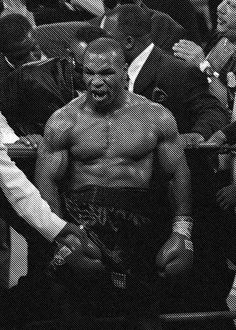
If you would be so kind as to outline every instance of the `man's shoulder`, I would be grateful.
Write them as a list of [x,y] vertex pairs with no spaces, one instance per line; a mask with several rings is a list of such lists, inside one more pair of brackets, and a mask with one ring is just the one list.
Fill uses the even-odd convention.
[[167,53],[163,50],[156,46],[154,46],[153,51],[153,57],[161,57],[161,64],[166,64],[166,63],[171,65],[172,66],[176,66],[183,68],[189,68],[194,66],[183,60],[178,58],[173,55]]
[[56,122],[67,120],[73,120],[75,115],[78,115],[82,106],[85,101],[86,96],[85,93],[84,93],[79,96],[71,101],[63,107],[55,111],[52,115],[49,120],[49,122],[53,122],[58,121]]
[[181,75],[183,76],[188,75],[194,75],[192,76],[199,75],[204,76],[200,70],[197,67],[190,63],[182,59],[178,58],[173,55],[167,53],[159,48],[160,47],[155,46],[153,49],[152,56],[152,60],[150,64],[155,62],[156,60],[156,72],[162,75],[165,74],[170,76]]
[[35,71],[39,72],[41,71],[43,72],[48,70],[49,68],[54,67],[59,63],[62,63],[63,60],[59,58],[55,57],[56,58],[52,58],[41,61],[42,60],[36,61],[35,61],[23,64],[20,68],[23,72],[30,72]]
[[159,103],[153,102],[145,97],[141,95],[135,94],[133,94],[132,99],[132,101],[131,101],[133,105],[136,105],[135,109],[139,114],[143,113],[146,118],[151,120],[152,122],[156,122],[156,121],[160,122],[167,119],[171,117],[172,119],[172,114],[169,110]]
[[182,30],[180,31],[185,31],[185,30],[182,25],[175,21],[171,16],[166,13],[160,11],[154,10],[153,9],[151,13],[152,17],[152,22],[158,23],[158,26],[160,26],[164,24],[169,26],[169,28],[173,29]]

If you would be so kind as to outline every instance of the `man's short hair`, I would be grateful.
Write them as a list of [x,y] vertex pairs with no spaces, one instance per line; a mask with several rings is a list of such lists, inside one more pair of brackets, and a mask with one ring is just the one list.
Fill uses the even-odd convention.
[[80,27],[76,33],[75,37],[78,41],[82,41],[88,44],[94,40],[104,37],[108,37],[108,36],[107,32],[103,29],[99,27],[91,25],[85,25],[81,27]]
[[150,15],[144,11],[142,9],[140,6],[132,4],[127,4],[125,5],[119,6],[114,9],[108,13],[107,17],[115,15],[119,16],[118,17],[118,27],[124,34],[128,36],[129,35],[135,37],[141,37],[143,36],[151,33],[152,25],[152,23]]
[[4,5],[3,0],[0,0],[0,16],[1,14],[4,10]]
[[109,9],[114,9],[118,3],[119,4],[121,5],[128,4],[134,4],[138,1],[136,0],[103,0],[103,2],[104,6],[105,6]]
[[14,55],[14,52],[21,52],[26,53],[29,51],[30,45],[25,41],[29,32],[32,30],[32,26],[28,19],[24,16],[20,14],[10,14],[0,18],[0,52],[6,55],[10,54]]
[[108,37],[102,38],[100,38],[93,41],[89,44],[88,45],[84,53],[84,57],[87,53],[88,52],[92,52],[96,53],[101,54],[105,52],[109,52],[110,50],[115,51],[120,55],[119,58],[120,63],[124,63],[125,65],[125,58],[123,50],[119,42],[118,42],[112,38]]

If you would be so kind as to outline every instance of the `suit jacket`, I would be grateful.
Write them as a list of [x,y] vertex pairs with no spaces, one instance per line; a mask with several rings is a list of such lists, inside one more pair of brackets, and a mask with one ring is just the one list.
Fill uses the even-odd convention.
[[235,144],[236,142],[236,121],[234,121],[223,128],[222,131],[225,135],[228,143],[233,144]]
[[155,46],[140,72],[134,84],[134,92],[156,101],[153,97],[153,90],[157,87],[166,93],[167,97],[162,100],[162,104],[168,108],[172,112],[176,119],[180,133],[193,132],[200,133],[206,140],[217,130],[227,124],[228,120],[228,112],[221,105],[217,98],[210,94],[208,88],[208,83],[206,77],[201,73],[199,69],[182,60],[178,59],[171,55],[167,54]]
[[70,64],[66,59],[55,58],[42,62],[33,62],[25,64],[12,72],[7,78],[3,86],[2,97],[0,101],[0,110],[6,118],[9,124],[18,136],[29,134],[43,134],[45,124],[54,111],[62,107],[70,101],[76,96],[75,89],[84,89],[84,85],[81,74],[72,71]]
[[2,90],[4,80],[5,80],[12,71],[14,71],[14,69],[8,65],[8,64],[5,59],[3,54],[1,52],[0,54],[0,73],[1,71],[0,78],[0,90]]

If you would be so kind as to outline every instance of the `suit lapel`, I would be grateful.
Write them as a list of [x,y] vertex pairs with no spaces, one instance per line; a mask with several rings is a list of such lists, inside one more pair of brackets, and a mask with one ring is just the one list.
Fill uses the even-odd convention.
[[160,50],[156,47],[154,47],[154,48],[143,66],[136,79],[134,86],[134,93],[141,94],[144,89],[152,83],[156,84],[156,72],[159,60],[160,60],[162,55],[161,50]]

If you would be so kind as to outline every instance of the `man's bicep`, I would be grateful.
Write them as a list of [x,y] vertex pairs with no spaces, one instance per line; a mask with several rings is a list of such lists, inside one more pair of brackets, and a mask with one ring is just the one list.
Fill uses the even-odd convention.
[[38,154],[36,164],[35,177],[36,175],[36,182],[43,180],[47,177],[49,179],[54,181],[59,180],[63,178],[67,169],[68,163],[68,151],[66,150],[54,150],[47,144],[45,140],[43,140],[40,144],[38,150]]
[[159,163],[162,168],[166,174],[171,175],[173,175],[179,164],[185,157],[184,155],[184,151],[180,141],[180,137],[178,133],[175,133],[170,139],[166,139],[159,144],[157,149],[158,153]]

